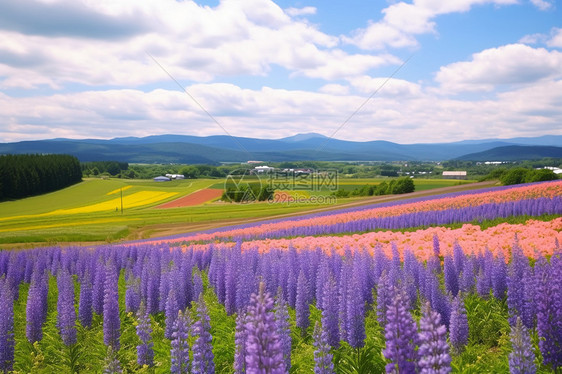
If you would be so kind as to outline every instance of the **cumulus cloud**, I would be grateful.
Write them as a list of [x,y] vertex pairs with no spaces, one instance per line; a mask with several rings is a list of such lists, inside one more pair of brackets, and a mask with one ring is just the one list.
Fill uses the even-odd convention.
[[[559,124],[562,119],[562,81],[551,80],[546,84],[532,84],[499,94],[494,98],[469,101],[438,96],[410,82],[394,79],[380,93],[357,113],[338,133],[338,138],[354,140],[370,140],[381,139],[404,143],[434,142],[497,137],[501,127],[501,137],[542,135],[546,132],[562,134]],[[123,136],[143,136],[168,133],[189,134],[202,136],[222,134],[223,130],[218,126],[184,93],[178,90],[157,89],[147,92],[136,90],[108,90],[23,98],[13,98],[0,93],[0,110],[7,125],[0,128],[0,141],[49,138],[64,136],[76,138],[109,138]],[[379,78],[364,77],[351,83],[355,93],[345,94],[346,87],[336,85],[326,86],[318,92],[269,88],[245,89],[232,84],[217,83],[192,85],[186,88],[217,120],[232,135],[268,138],[279,138],[301,132],[332,133],[366,100],[369,91],[379,83]]]
[[511,44],[500,47],[488,49],[472,55],[472,60],[454,63],[440,68],[435,80],[440,83],[442,88],[448,92],[477,91],[493,91],[498,85],[527,84],[550,78],[553,79],[562,77],[562,53],[557,51],[549,51],[543,48],[534,48],[521,44]]
[[312,15],[316,14],[317,10],[316,8],[311,6],[306,6],[308,7],[299,8],[295,8],[291,7],[286,9],[285,12],[289,15],[293,17],[297,16]]
[[546,10],[550,9],[554,6],[552,2],[548,0],[531,0],[531,3],[541,10]]
[[549,40],[547,42],[548,47],[562,48],[562,28],[553,28],[551,31],[551,36]]
[[344,41],[363,49],[370,50],[382,49],[388,47],[396,48],[413,47],[418,46],[417,35],[432,33],[436,33],[436,25],[433,19],[440,15],[451,13],[466,12],[476,5],[491,4],[500,5],[515,4],[518,0],[460,0],[452,1],[430,0],[414,0],[414,3],[399,2],[391,5],[383,10],[384,17],[379,21],[369,23],[366,28],[356,30],[351,37],[343,37]]
[[45,84],[55,89],[67,83],[76,83],[94,86],[105,85],[135,87],[160,81],[165,77],[145,52],[149,53],[177,79],[199,82],[208,82],[218,77],[241,75],[265,76],[274,65],[283,67],[295,75],[323,79],[341,78],[364,73],[371,69],[400,61],[390,55],[350,54],[338,48],[339,38],[322,32],[309,22],[292,19],[290,14],[311,14],[315,8],[308,7],[286,11],[270,0],[224,1],[215,7],[202,6],[190,1],[159,0],[110,2],[89,2],[62,0],[43,2],[36,0],[24,0],[13,3],[2,2],[0,8],[0,38],[5,41],[0,46],[0,88],[35,88]]

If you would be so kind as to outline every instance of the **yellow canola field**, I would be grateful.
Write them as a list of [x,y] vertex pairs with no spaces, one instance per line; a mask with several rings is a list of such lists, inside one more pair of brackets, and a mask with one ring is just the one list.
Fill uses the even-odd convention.
[[116,189],[107,193],[106,194],[106,195],[110,195],[118,193],[121,191],[124,191],[134,186],[130,185],[128,185],[121,188]]
[[[123,205],[124,209],[132,208],[150,204],[166,199],[178,194],[177,192],[149,191],[140,191],[123,197]],[[118,198],[95,204],[77,208],[56,210],[49,214],[72,214],[89,213],[113,210],[119,210],[121,206],[121,197],[116,197]]]
[[[121,206],[121,197],[119,197],[106,201],[86,206],[66,209],[58,209],[50,212],[34,215],[25,215],[0,218],[0,221],[4,221],[32,217],[32,218],[56,215],[68,215],[86,213],[91,213],[107,211],[113,211],[120,210]],[[178,192],[148,191],[140,191],[129,195],[123,196],[123,209],[128,209],[151,204],[170,198],[178,194]]]

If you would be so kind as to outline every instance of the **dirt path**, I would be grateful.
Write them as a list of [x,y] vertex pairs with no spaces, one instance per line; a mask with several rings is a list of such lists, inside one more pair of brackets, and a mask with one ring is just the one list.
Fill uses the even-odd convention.
[[200,205],[207,202],[218,198],[222,196],[223,190],[219,189],[211,189],[207,188],[196,191],[186,196],[180,198],[160,205],[155,207],[157,209],[164,209],[171,208],[186,207]]
[[346,203],[331,206],[316,208],[312,208],[308,210],[265,217],[251,218],[241,218],[207,222],[163,224],[149,225],[136,230],[129,235],[125,240],[134,240],[156,238],[198,231],[213,229],[227,226],[251,223],[273,219],[284,218],[316,213],[335,210],[355,207],[377,203],[396,201],[407,199],[461,191],[467,191],[495,186],[496,181],[487,181],[475,183],[444,187],[421,191],[400,195],[390,195],[376,196],[354,200]]

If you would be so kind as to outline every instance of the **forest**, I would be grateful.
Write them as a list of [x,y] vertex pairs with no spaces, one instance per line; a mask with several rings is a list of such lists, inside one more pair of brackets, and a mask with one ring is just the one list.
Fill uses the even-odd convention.
[[29,154],[23,154],[21,155],[0,155],[0,200],[16,199],[45,193],[57,190],[82,181],[82,174],[80,163],[76,157],[68,155],[52,154],[47,155]]

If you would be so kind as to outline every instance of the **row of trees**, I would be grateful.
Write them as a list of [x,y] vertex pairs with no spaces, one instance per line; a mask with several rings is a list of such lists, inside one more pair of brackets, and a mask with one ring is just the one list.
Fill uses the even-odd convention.
[[524,183],[528,183],[555,180],[559,178],[552,170],[546,169],[528,169],[520,167],[516,168],[508,169],[498,169],[491,173],[486,179],[499,179],[503,185],[510,185]]
[[85,162],[81,163],[81,169],[84,175],[97,176],[101,174],[116,176],[123,172],[128,170],[129,166],[127,162],[109,161],[95,161],[93,162]]
[[338,197],[361,196],[376,196],[392,194],[401,194],[413,192],[415,191],[415,185],[413,179],[404,176],[403,178],[393,179],[388,182],[384,181],[377,185],[365,185],[352,191],[348,191],[341,189],[332,194]]
[[234,186],[228,186],[223,193],[221,200],[228,202],[234,202],[238,203],[242,202],[265,201],[273,199],[275,191],[271,186],[267,185],[262,186],[260,183],[247,183],[242,185]]
[[0,156],[0,200],[15,199],[50,192],[66,187],[79,182],[82,180],[82,173],[80,163],[76,157],[68,155],[61,155],[57,154],[43,155],[21,154],[23,155],[4,155]]

